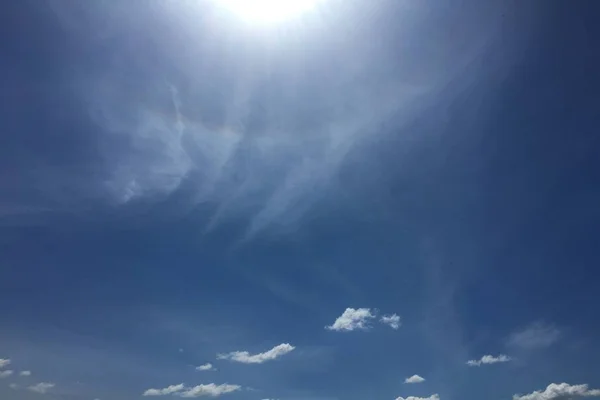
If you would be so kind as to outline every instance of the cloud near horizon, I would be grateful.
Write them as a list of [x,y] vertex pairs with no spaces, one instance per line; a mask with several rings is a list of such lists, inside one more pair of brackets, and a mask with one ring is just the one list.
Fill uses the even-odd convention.
[[265,352],[256,354],[251,354],[247,351],[236,351],[228,353],[218,354],[217,357],[219,359],[228,360],[241,363],[250,364],[260,364],[270,360],[274,360],[284,355],[289,353],[296,348],[288,343],[282,343]]
[[524,395],[514,395],[512,400],[563,400],[572,399],[576,397],[600,397],[600,389],[589,389],[587,384],[571,385],[563,382],[559,384],[555,383],[550,384],[543,390],[537,391]]
[[438,394],[434,394],[428,397],[418,397],[414,396],[402,397],[397,397],[396,400],[440,400],[440,396]]

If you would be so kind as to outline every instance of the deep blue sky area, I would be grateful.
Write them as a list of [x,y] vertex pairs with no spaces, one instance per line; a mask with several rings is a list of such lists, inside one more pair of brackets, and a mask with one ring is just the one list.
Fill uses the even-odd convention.
[[561,400],[600,397],[600,18],[600,1],[497,1],[319,0],[312,9],[276,20],[258,22],[225,6],[226,0],[141,0],[119,1],[24,0],[2,2],[0,15],[0,400],[117,400],[209,397],[236,400]]

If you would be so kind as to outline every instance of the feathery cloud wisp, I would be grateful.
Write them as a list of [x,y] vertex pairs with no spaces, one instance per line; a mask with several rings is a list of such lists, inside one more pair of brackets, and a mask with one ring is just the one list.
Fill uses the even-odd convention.
[[405,398],[403,397],[397,397],[396,400],[440,400],[440,398],[438,394],[434,394],[428,397],[421,397],[409,396]]
[[339,331],[343,331],[364,330],[369,328],[368,323],[371,319],[375,318],[375,314],[371,312],[371,309],[367,308],[361,308],[357,309],[351,308],[347,308],[340,317],[337,318],[332,325],[324,327],[328,330]]
[[38,393],[43,394],[47,393],[49,390],[55,387],[55,383],[42,382],[28,387],[28,390]]
[[31,371],[25,370],[23,371],[22,371],[18,374],[21,376],[31,376]]
[[3,368],[7,366],[11,363],[11,360],[9,359],[0,359],[0,368]]
[[265,352],[256,354],[251,354],[246,351],[236,351],[224,354],[218,354],[216,358],[221,359],[230,360],[232,361],[249,364],[260,364],[270,360],[272,360],[289,353],[295,349],[295,347],[287,343],[283,343]]
[[162,396],[176,393],[184,389],[184,385],[183,383],[175,385],[171,385],[165,388],[159,389],[152,388],[147,390],[143,393],[143,396]]
[[491,355],[485,355],[478,360],[470,360],[465,363],[469,366],[480,366],[486,364],[491,364],[507,362],[511,361],[511,358],[505,355],[502,354],[495,357]]
[[544,391],[535,391],[529,394],[523,395],[514,395],[512,400],[554,400],[571,399],[577,397],[596,397],[600,396],[600,389],[589,389],[587,384],[572,385],[565,383],[555,384],[557,383],[550,383]]
[[404,383],[412,384],[413,383],[420,383],[425,381],[425,379],[424,378],[416,374],[412,376],[405,379]]
[[10,377],[13,373],[15,371],[10,370],[6,370],[4,371],[0,371],[0,379],[2,379]]
[[518,347],[526,349],[533,349],[547,347],[556,342],[560,337],[560,331],[554,326],[545,324],[540,322],[536,322],[521,330],[512,333],[508,339],[508,346]]
[[208,384],[198,385],[197,386],[189,388],[179,394],[179,396],[186,398],[191,398],[204,396],[217,397],[221,395],[229,393],[240,390],[241,386],[237,385],[227,384],[223,384],[217,385],[213,383]]
[[381,323],[388,325],[392,328],[396,330],[397,328],[398,330],[401,325],[401,321],[400,317],[396,314],[391,314],[393,315],[384,315],[380,320]]

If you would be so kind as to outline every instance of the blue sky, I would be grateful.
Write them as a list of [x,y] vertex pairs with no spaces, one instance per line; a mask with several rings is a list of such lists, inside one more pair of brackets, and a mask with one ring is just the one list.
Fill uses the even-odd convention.
[[204,397],[237,400],[473,400],[477,399],[558,400],[600,396],[600,320],[598,316],[600,165],[600,74],[598,6],[590,2],[323,0],[311,11],[277,24],[252,24],[211,1],[113,1],[23,0],[3,3],[0,136],[0,398],[10,400],[95,400],[168,399]]

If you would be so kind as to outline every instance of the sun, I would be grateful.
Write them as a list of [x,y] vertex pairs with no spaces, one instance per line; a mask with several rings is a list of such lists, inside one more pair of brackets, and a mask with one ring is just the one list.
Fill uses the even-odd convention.
[[313,9],[320,0],[214,0],[220,5],[224,7],[246,21],[254,23],[271,23],[280,22],[300,15]]

